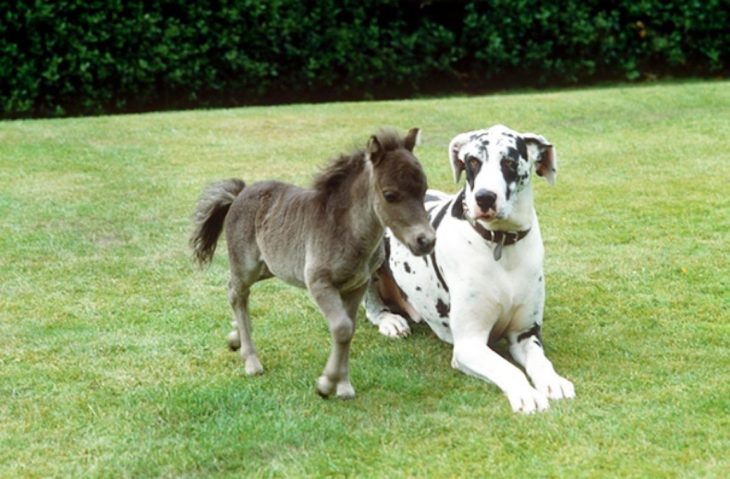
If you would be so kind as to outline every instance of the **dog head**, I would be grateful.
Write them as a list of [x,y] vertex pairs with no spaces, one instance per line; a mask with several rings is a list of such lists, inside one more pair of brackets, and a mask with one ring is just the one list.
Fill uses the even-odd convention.
[[455,182],[459,181],[463,170],[466,176],[465,203],[469,215],[473,218],[489,222],[509,218],[515,205],[519,201],[520,193],[528,189],[530,185],[531,170],[534,168],[539,176],[543,176],[550,184],[554,184],[557,173],[557,161],[555,149],[544,137],[530,133],[518,133],[502,125],[496,125],[491,128],[464,133],[457,136],[450,142],[449,151]]

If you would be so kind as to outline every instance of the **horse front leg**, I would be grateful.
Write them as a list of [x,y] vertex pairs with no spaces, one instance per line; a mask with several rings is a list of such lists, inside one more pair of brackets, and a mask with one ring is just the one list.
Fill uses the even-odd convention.
[[[362,301],[368,286],[368,282],[356,290],[340,295],[346,309],[348,315],[352,322],[352,328],[353,336],[356,326],[357,313],[358,308]],[[349,380],[349,365],[350,347],[352,336],[351,334],[350,340],[347,344],[347,352],[340,364],[340,376],[347,379],[339,383],[337,387],[337,396],[344,398],[352,398],[355,394],[354,390]]]
[[308,279],[307,284],[308,290],[328,321],[330,331],[332,339],[332,348],[323,373],[317,380],[317,392],[324,397],[328,397],[335,393],[337,397],[345,399],[354,398],[355,392],[349,380],[349,354],[351,341],[355,330],[355,314],[357,310],[357,305],[362,298],[365,290],[365,286],[352,293],[341,295],[338,289],[325,277],[313,273]]

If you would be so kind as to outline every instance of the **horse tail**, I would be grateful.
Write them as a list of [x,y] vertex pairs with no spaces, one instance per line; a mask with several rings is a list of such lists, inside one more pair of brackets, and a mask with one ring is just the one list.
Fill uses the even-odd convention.
[[245,183],[239,179],[233,178],[209,185],[203,192],[198,202],[194,215],[194,230],[190,238],[190,242],[195,258],[201,267],[211,262],[215,251],[218,239],[222,231],[225,218],[232,203],[245,187]]

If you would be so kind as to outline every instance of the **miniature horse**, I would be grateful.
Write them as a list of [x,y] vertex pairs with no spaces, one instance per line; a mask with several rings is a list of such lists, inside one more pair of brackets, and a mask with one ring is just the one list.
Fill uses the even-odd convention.
[[200,266],[211,262],[221,230],[225,227],[230,266],[229,298],[237,327],[229,336],[229,345],[233,350],[240,348],[247,376],[264,372],[252,341],[248,303],[250,287],[258,281],[275,276],[290,284],[306,288],[328,321],[332,339],[331,353],[316,387],[320,396],[355,397],[348,371],[349,349],[355,326],[356,313],[371,275],[384,259],[382,238],[385,226],[416,255],[430,254],[435,242],[435,234],[423,205],[427,184],[425,174],[413,153],[420,131],[414,127],[403,139],[394,131],[384,131],[370,137],[366,149],[335,160],[316,178],[312,190],[274,181],[263,181],[247,186],[240,179],[229,179],[209,186],[199,200],[195,214],[195,228],[190,241]]

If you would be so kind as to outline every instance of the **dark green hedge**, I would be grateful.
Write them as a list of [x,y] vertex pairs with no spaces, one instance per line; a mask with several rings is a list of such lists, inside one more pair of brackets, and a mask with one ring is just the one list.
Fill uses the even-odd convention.
[[635,80],[660,76],[726,75],[730,62],[730,11],[727,0],[683,1],[636,0],[543,2],[534,0],[493,0],[480,2],[339,0],[306,1],[296,0],[163,1],[113,0],[0,1],[0,106],[3,117],[40,116],[242,104],[281,101],[387,97],[427,92],[586,83],[601,80]]

